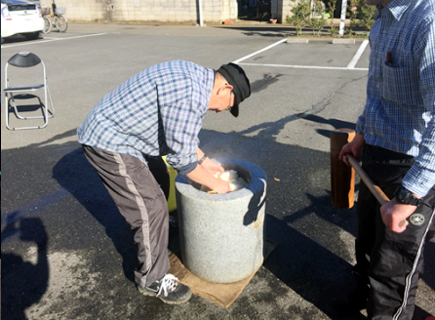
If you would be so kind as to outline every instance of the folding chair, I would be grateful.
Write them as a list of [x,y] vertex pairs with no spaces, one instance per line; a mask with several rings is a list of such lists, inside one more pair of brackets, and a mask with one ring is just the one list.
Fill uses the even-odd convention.
[[[48,118],[53,117],[55,113],[50,91],[48,86],[45,65],[44,63],[36,54],[28,52],[20,52],[11,57],[8,61],[5,67],[5,88],[4,90],[6,102],[5,108],[6,112],[6,125],[7,129],[12,130],[39,129],[45,128],[48,123]],[[32,78],[37,77],[39,83],[40,75],[41,70],[43,74],[42,83],[32,85],[16,86],[12,86],[8,74],[8,67],[11,66],[21,68],[27,68],[36,67],[31,75]],[[19,108],[28,107],[28,105],[17,106],[16,100],[24,99],[28,99],[31,98],[35,98],[39,99],[39,106],[35,110],[42,109],[42,116],[22,116],[18,111]],[[24,120],[33,119],[43,119],[44,123],[43,125],[37,126],[11,127],[9,124],[9,116],[10,110],[12,108],[17,118]],[[44,93],[44,103],[41,103],[40,97],[34,94],[27,94],[30,92],[35,92],[43,89]],[[48,107],[48,99],[50,100],[51,110]],[[25,77],[27,80],[30,73],[29,69],[29,75]],[[41,67],[37,67],[40,63]],[[12,74],[13,67],[10,74]]]

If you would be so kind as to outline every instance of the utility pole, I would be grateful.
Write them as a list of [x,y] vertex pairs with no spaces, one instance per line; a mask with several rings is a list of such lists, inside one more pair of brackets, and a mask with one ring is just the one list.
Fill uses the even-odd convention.
[[198,7],[199,19],[199,23],[200,27],[203,27],[203,22],[202,7],[202,0],[198,0]]
[[347,5],[347,0],[342,0],[342,4],[341,13],[340,22],[339,35],[342,36],[344,35],[345,21],[346,17]]

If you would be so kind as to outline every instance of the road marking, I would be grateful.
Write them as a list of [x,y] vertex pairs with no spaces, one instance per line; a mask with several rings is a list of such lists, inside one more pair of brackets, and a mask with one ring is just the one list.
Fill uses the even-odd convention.
[[347,67],[338,67],[316,66],[308,66],[292,65],[270,64],[241,63],[243,61],[256,55],[260,53],[268,50],[278,45],[287,41],[287,39],[283,39],[275,43],[253,53],[232,62],[234,63],[247,66],[255,66],[270,67],[289,68],[312,69],[317,69],[340,70],[347,70],[364,71],[368,71],[368,68],[355,68],[356,63],[358,62],[361,56],[365,50],[369,42],[368,40],[364,40],[360,47],[352,59],[349,63]]
[[311,66],[291,65],[271,64],[265,64],[245,63],[239,63],[240,65],[249,66],[271,67],[288,68],[312,69],[318,69],[339,70],[347,70],[364,71],[368,71],[368,68],[358,68],[338,67],[317,66]]
[[67,38],[51,38],[48,40],[37,41],[27,42],[22,42],[17,44],[9,45],[4,46],[3,44],[1,47],[1,49],[5,48],[9,48],[27,45],[38,44],[49,42],[67,40],[81,38],[89,37],[94,36],[98,36],[108,34],[106,33],[101,33],[97,34],[93,34],[80,36],[69,37]]
[[247,59],[260,53],[268,50],[282,43],[287,41],[287,39],[283,39],[279,41],[262,49],[251,54],[241,58],[235,61],[232,62],[238,64],[242,61]]
[[350,62],[347,67],[349,69],[354,69],[354,68],[356,64],[359,60],[361,56],[365,50],[369,42],[368,40],[364,40],[357,52]]

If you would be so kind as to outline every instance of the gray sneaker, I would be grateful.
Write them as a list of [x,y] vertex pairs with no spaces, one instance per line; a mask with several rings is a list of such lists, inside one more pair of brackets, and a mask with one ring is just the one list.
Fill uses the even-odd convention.
[[178,278],[177,278],[171,274],[166,274],[161,280],[157,280],[149,286],[143,287],[138,286],[138,290],[144,295],[157,297],[167,304],[181,304],[186,302],[191,298],[192,293],[190,288],[178,282]]

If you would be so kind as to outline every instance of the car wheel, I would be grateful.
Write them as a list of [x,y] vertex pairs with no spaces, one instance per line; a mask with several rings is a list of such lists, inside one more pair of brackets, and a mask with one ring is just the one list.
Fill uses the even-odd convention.
[[35,32],[31,33],[27,33],[23,35],[29,40],[35,40],[39,38],[40,33],[38,32]]

